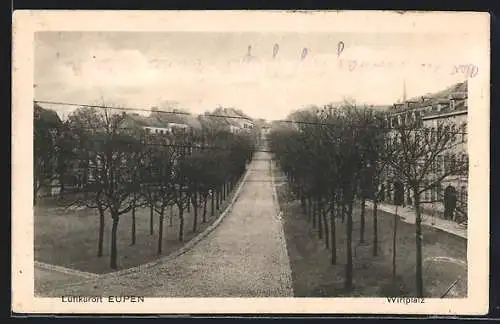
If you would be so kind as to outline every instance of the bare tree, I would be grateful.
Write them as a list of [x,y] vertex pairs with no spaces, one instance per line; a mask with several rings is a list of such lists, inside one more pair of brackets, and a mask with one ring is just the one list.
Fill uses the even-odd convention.
[[[95,183],[88,189],[95,188],[91,196],[95,205],[108,211],[112,219],[110,265],[112,269],[118,269],[117,256],[117,235],[120,216],[129,212],[136,206],[136,200],[132,198],[139,192],[140,187],[136,177],[139,172],[144,153],[143,144],[136,134],[131,134],[123,131],[121,126],[126,114],[114,114],[106,107],[101,110],[93,110],[79,114],[86,123],[94,123],[102,128],[94,128],[91,141],[92,145],[88,149],[91,151],[82,158],[93,157],[89,160],[91,174]],[[100,234],[103,228],[100,227]]]
[[166,208],[174,203],[175,191],[174,165],[177,158],[176,151],[170,147],[167,146],[164,139],[158,139],[155,143],[149,143],[155,147],[154,154],[150,154],[149,161],[150,177],[144,185],[149,188],[145,191],[147,192],[146,199],[152,199],[148,202],[153,208],[159,216],[158,231],[158,237],[157,254],[162,254],[163,240],[164,218]]
[[421,204],[427,202],[422,199],[422,194],[427,191],[440,186],[443,181],[451,177],[465,175],[468,169],[468,163],[451,157],[446,166],[435,166],[444,154],[455,151],[463,144],[459,139],[460,130],[454,127],[453,123],[443,122],[438,122],[435,128],[423,127],[417,124],[400,126],[395,128],[391,139],[397,147],[397,152],[393,156],[390,163],[394,173],[400,175],[405,185],[411,189],[416,218],[415,227],[416,265],[416,290],[417,296],[422,297],[424,293],[422,266],[422,219]]

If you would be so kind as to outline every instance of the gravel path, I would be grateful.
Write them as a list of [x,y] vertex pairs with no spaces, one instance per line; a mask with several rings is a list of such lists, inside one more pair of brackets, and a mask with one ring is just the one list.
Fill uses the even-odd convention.
[[115,278],[109,278],[52,291],[51,296],[59,296],[64,294],[81,295],[139,295],[151,297],[293,297],[290,267],[282,225],[277,215],[277,205],[273,198],[270,169],[270,155],[265,152],[258,152],[249,166],[249,174],[240,194],[231,211],[219,226],[192,249],[175,259],[161,263],[149,269]]

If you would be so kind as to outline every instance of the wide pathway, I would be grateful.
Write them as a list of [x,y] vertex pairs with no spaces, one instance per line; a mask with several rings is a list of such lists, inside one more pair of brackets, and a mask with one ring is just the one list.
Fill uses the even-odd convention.
[[52,297],[66,294],[79,295],[140,295],[150,297],[288,297],[293,296],[290,267],[282,224],[277,215],[277,203],[274,198],[270,170],[270,155],[265,152],[258,152],[249,166],[248,177],[231,211],[217,228],[186,253],[170,261],[166,261],[148,269],[114,278],[110,278],[88,281],[75,286],[70,286],[51,292]]
[[[422,213],[422,224],[425,226],[430,226],[463,238],[467,239],[467,228],[455,222],[437,217],[433,217],[429,215]],[[403,222],[415,224],[416,220],[415,212],[413,208],[405,207],[399,207],[397,213]],[[396,206],[394,205],[379,203],[378,208],[379,209],[391,214],[396,214]],[[373,209],[373,202],[367,202],[367,208]]]

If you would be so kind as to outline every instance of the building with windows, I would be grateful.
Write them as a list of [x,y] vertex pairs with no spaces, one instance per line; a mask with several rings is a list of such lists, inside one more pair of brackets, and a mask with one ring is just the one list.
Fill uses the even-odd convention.
[[161,135],[166,134],[170,134],[188,131],[191,127],[187,124],[181,123],[161,122],[151,116],[144,116],[137,113],[133,113],[129,114],[126,114],[126,119],[125,117],[120,127],[127,129],[142,129],[147,134],[156,134]]
[[[423,186],[437,182],[439,183],[423,193],[423,209],[426,213],[442,217],[447,216],[459,222],[467,221],[468,172],[453,174],[447,176],[441,180],[443,175],[456,168],[458,164],[468,167],[467,132],[467,112],[468,108],[467,97],[467,81],[454,85],[440,92],[423,97],[407,100],[401,103],[397,103],[390,107],[386,119],[386,127],[391,128],[406,126],[422,130],[432,140],[442,132],[457,135],[449,142],[449,148],[437,157],[431,166],[430,178],[424,179]],[[387,181],[384,185],[385,194],[383,195],[386,202],[393,202],[394,192],[394,181]],[[444,215],[444,205],[451,200],[455,201],[453,215]],[[411,205],[411,193],[403,185],[400,190],[404,190],[405,204]]]

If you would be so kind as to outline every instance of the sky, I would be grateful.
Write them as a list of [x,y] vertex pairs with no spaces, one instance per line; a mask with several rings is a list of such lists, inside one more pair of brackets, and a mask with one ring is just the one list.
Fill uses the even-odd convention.
[[[109,104],[141,108],[178,106],[197,114],[212,110],[219,106],[240,108],[251,117],[272,120],[285,118],[293,110],[312,104],[321,105],[350,98],[361,104],[389,105],[402,98],[404,83],[408,98],[438,91],[465,79],[464,73],[452,73],[455,64],[474,64],[480,53],[474,45],[474,39],[467,34],[339,33],[276,33],[130,32],[37,32],[35,41],[35,100],[69,102],[79,104]],[[50,106],[64,115],[74,107]]]

